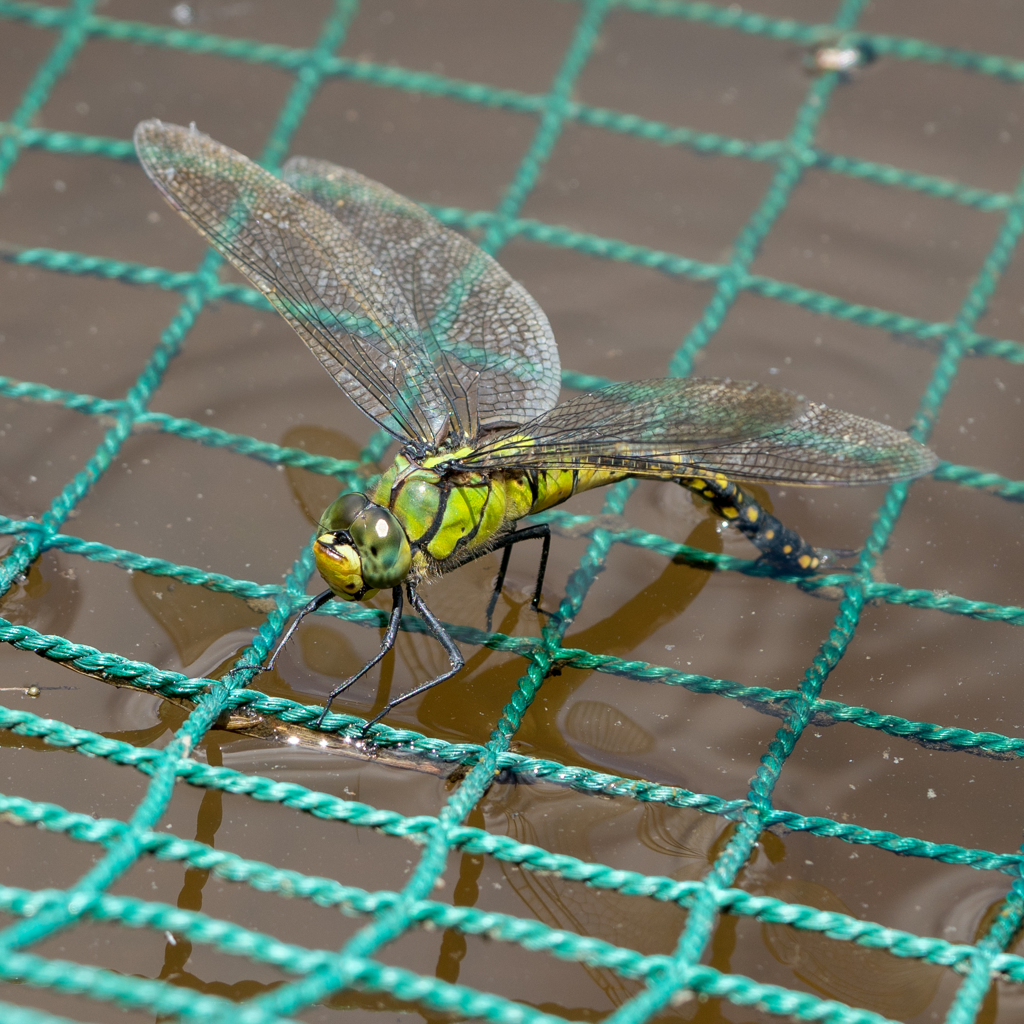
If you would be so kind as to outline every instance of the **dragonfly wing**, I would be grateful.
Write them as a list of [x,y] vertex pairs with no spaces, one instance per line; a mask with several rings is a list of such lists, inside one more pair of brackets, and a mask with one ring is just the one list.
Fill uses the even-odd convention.
[[337,218],[387,269],[406,295],[438,375],[452,403],[467,410],[463,441],[471,441],[479,430],[521,424],[553,409],[561,387],[558,351],[548,320],[534,299],[494,259],[469,240],[447,228],[417,204],[357,172],[322,161],[298,157],[285,164],[283,179]]
[[938,461],[932,452],[904,432],[871,420],[834,410],[779,388],[727,379],[667,378],[619,384],[576,397],[518,429],[486,439],[458,464],[472,469],[523,468],[559,469],[604,468],[666,479],[717,471],[735,479],[813,485],[863,484],[913,478],[934,469]]
[[140,123],[135,132],[135,146],[144,170],[168,201],[276,307],[358,407],[397,438],[429,445],[444,433],[455,412],[435,372],[405,292],[392,277],[390,270],[336,218],[241,154],[195,130],[151,120]]

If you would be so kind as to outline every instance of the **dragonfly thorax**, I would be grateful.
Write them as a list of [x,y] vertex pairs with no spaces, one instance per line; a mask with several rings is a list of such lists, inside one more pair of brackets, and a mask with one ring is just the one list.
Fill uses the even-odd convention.
[[334,593],[344,600],[368,600],[380,590],[392,588],[402,583],[408,575],[411,562],[410,545],[402,526],[389,510],[369,500],[362,493],[354,492],[342,496],[329,506],[320,519],[318,535],[314,545],[314,558],[319,572]]

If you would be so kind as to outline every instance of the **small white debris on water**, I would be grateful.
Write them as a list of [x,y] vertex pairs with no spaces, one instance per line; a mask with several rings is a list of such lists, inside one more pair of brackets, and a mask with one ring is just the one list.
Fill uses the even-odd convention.
[[860,50],[855,47],[823,47],[814,54],[814,65],[819,70],[841,72],[848,71],[858,66],[862,61],[863,56]]
[[928,799],[936,799],[937,795],[934,789],[929,788],[926,795]]

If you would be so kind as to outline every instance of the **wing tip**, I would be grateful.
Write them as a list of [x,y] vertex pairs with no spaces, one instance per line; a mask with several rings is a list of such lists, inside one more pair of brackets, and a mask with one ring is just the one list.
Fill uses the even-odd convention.
[[138,122],[133,133],[133,143],[139,161],[151,178],[155,176],[166,176],[181,162],[184,155],[189,154],[195,157],[209,154],[211,149],[228,149],[197,129],[194,122],[186,127],[152,118]]
[[[136,151],[140,156],[145,152],[166,146],[168,141],[190,130],[177,125],[164,122],[156,118],[151,118],[139,122],[136,126],[133,133],[133,140]],[[195,131],[194,124],[191,130]]]
[[141,165],[152,180],[166,176],[175,163],[171,152],[176,148],[175,142],[184,130],[179,126],[163,122],[158,119],[146,119],[137,125],[133,134],[134,149]]

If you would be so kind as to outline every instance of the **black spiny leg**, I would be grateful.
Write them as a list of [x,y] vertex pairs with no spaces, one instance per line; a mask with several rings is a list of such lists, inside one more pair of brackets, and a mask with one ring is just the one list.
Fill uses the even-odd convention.
[[494,610],[503,587],[512,551],[512,544],[505,544],[502,559],[486,611],[486,627],[488,632],[492,632],[492,619]]
[[393,606],[386,631],[381,643],[379,653],[367,663],[355,674],[344,681],[329,694],[325,705],[321,714],[315,723],[315,727],[320,727],[334,699],[352,685],[379,662],[394,645],[399,627],[403,606],[403,596],[401,586],[395,586],[393,590]]
[[430,611],[416,591],[415,586],[411,583],[406,585],[410,602],[426,624],[431,633],[445,649],[450,661],[450,669],[416,688],[387,703],[379,713],[367,722],[362,731],[364,735],[374,725],[402,703],[428,690],[452,677],[464,666],[464,658],[454,641],[434,614]]
[[461,564],[466,564],[482,556],[500,548],[504,548],[503,557],[487,609],[487,631],[491,631],[493,613],[502,589],[510,559],[512,546],[522,541],[541,538],[543,542],[534,595],[530,606],[538,611],[550,548],[551,536],[549,524],[543,523],[529,526],[510,533],[485,550],[473,554]]
[[273,651],[268,662],[260,666],[258,672],[272,671],[278,657],[283,649],[292,637],[303,619],[308,615],[316,611],[336,595],[329,589],[315,596],[302,608]]
[[811,574],[822,566],[828,557],[828,552],[816,549],[766,511],[749,495],[722,474],[711,474],[707,477],[683,478],[678,481],[681,485],[709,500],[715,513],[734,525],[762,552],[760,560],[783,572],[797,574]]

